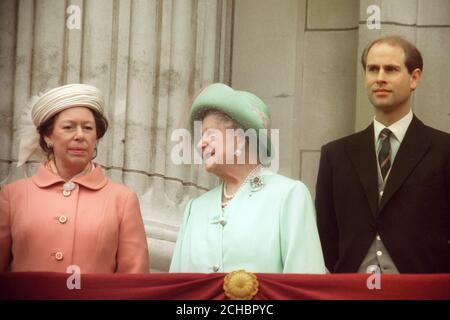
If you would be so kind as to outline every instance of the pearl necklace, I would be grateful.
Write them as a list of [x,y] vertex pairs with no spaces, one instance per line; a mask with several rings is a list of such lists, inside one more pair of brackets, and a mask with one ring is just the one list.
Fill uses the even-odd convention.
[[229,200],[233,198],[235,194],[235,193],[231,195],[227,194],[226,190],[226,186],[224,184],[223,191],[224,197]]
[[223,194],[226,200],[228,201],[222,202],[222,208],[225,208],[228,204],[234,197],[246,184],[260,168],[261,166],[259,165],[252,170],[251,170],[249,174],[247,175],[242,184],[241,184],[236,192],[230,195],[227,193],[226,189],[226,185],[224,182],[223,189]]

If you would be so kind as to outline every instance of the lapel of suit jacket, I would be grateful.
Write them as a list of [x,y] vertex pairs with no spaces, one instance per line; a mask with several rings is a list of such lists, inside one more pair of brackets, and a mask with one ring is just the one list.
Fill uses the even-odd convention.
[[378,191],[377,168],[375,151],[373,122],[368,128],[354,135],[354,138],[347,141],[346,147],[348,155],[358,175],[368,200],[373,217],[376,217],[378,202]]
[[383,196],[379,205],[379,211],[380,213],[387,203],[392,197],[412,171],[415,168],[429,148],[430,144],[428,137],[424,131],[424,124],[414,116],[408,128],[404,138],[400,146],[393,164],[385,187]]

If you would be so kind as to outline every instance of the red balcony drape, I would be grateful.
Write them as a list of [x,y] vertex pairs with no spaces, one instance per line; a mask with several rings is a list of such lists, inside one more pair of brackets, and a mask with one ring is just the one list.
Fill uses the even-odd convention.
[[[202,300],[219,299],[226,299],[223,289],[223,281],[225,274],[181,274],[161,273],[153,274],[82,274],[80,279],[81,289],[75,289],[69,290],[66,283],[70,274],[62,273],[37,272],[0,273],[0,299],[162,299],[198,299]],[[359,274],[308,275],[298,274],[256,274],[259,284],[259,290],[254,300],[274,299],[359,299],[363,300],[376,299],[450,299],[450,274],[420,275],[381,275],[380,282],[380,289],[368,289],[367,282],[369,275]]]

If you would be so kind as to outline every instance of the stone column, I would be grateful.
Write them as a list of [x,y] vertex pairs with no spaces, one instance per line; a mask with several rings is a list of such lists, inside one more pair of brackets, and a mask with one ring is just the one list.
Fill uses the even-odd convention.
[[[13,107],[15,87],[14,76],[16,72],[15,68],[16,60],[16,51],[19,52],[16,48],[16,38],[17,34],[16,25],[16,14],[10,14],[16,12],[18,3],[15,1],[0,1],[0,75],[0,91],[2,94],[2,99],[0,99],[0,183],[5,183],[9,177],[9,168],[11,160],[10,156],[12,151],[13,141],[14,110]],[[26,56],[21,59],[25,60]]]

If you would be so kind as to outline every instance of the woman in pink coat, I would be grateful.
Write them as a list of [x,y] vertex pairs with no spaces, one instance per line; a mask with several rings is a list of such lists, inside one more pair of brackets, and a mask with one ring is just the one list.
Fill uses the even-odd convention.
[[64,272],[72,265],[79,267],[81,273],[145,273],[149,271],[148,251],[144,227],[136,194],[127,187],[113,182],[103,175],[101,166],[91,161],[96,155],[96,142],[105,134],[108,124],[103,114],[104,104],[101,93],[96,87],[83,84],[73,84],[54,88],[39,98],[33,106],[31,114],[37,132],[21,140],[18,165],[24,164],[39,146],[47,155],[47,160],[41,164],[36,174],[30,178],[20,180],[2,187],[0,193],[0,271],[47,271]]

